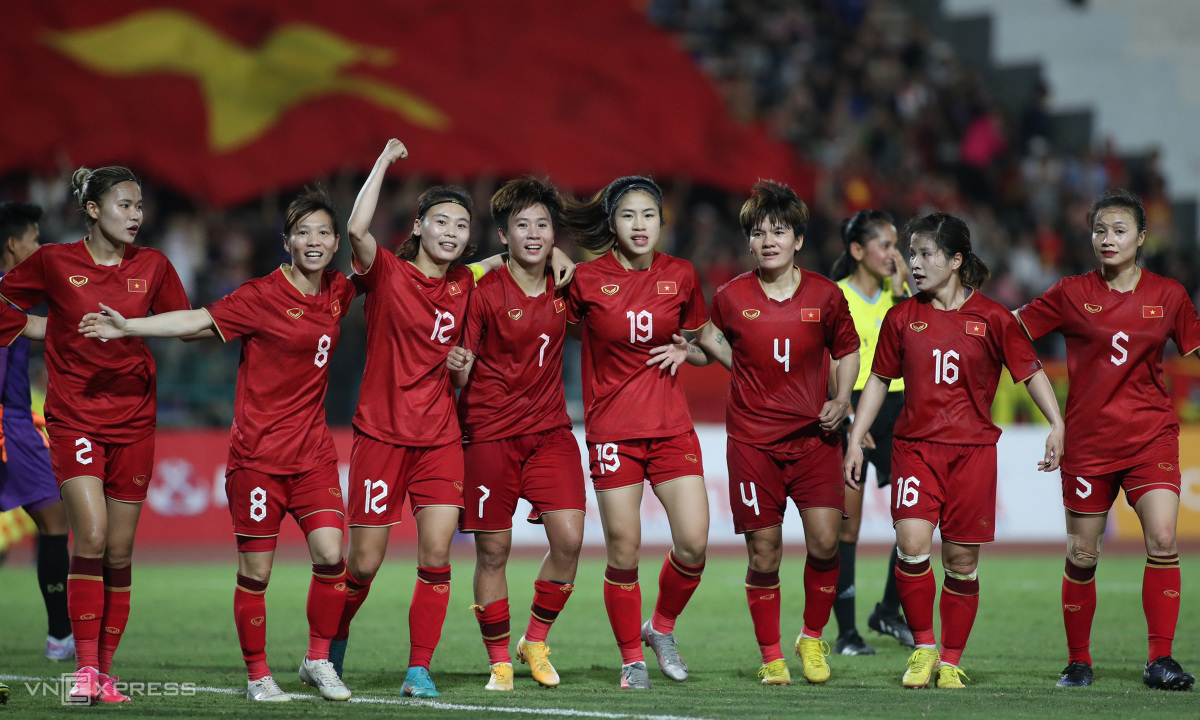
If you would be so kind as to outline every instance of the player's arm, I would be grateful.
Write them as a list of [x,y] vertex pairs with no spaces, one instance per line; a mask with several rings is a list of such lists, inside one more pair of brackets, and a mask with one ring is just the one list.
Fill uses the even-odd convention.
[[350,238],[354,260],[358,269],[365,273],[373,265],[378,247],[377,242],[370,232],[370,226],[388,167],[396,161],[407,157],[407,150],[399,140],[394,138],[389,140],[375,164],[357,197],[347,224],[347,231]]
[[[567,254],[557,247],[553,247],[549,263],[550,271],[555,280],[555,287],[560,289],[567,285],[573,277],[576,264]],[[476,276],[476,280],[488,273],[496,271],[508,261],[508,253],[504,252],[484,259],[469,265]]]
[[27,323],[21,335],[31,340],[40,341],[44,341],[46,334],[46,327],[47,321],[46,317],[34,315],[27,315]]
[[833,398],[825,403],[818,418],[821,428],[827,432],[832,432],[838,429],[851,410],[851,393],[859,372],[860,361],[859,352],[856,350],[840,358],[835,360],[836,366],[834,373]]
[[176,337],[192,339],[190,336],[208,337],[212,335],[200,335],[205,331],[215,331],[214,321],[207,311],[202,309],[173,311],[140,318],[126,318],[113,309],[100,302],[101,313],[89,313],[82,318],[79,325],[79,332],[87,337],[105,339],[117,339],[127,337]]
[[1040,370],[1024,382],[1031,397],[1051,426],[1046,442],[1046,449],[1044,458],[1038,465],[1040,471],[1051,472],[1059,468],[1063,456],[1065,425],[1051,384],[1044,370]]
[[856,409],[854,422],[851,427],[843,466],[846,484],[856,491],[860,489],[860,481],[863,462],[862,444],[870,428],[874,422],[884,401],[891,381],[873,373],[867,379]]
[[732,350],[725,336],[709,321],[693,333],[684,331],[690,338],[680,334],[673,334],[672,343],[654,348],[649,351],[651,356],[645,364],[649,366],[657,366],[662,370],[669,370],[672,376],[684,362],[697,366],[706,366],[717,360],[729,370],[732,360]]

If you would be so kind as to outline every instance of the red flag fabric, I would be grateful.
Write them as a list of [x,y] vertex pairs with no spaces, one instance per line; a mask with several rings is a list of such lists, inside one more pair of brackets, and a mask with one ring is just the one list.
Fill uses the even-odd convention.
[[708,80],[668,34],[655,28],[632,3],[612,1],[508,0],[504,2],[358,0],[349,4],[303,0],[204,0],[148,3],[140,0],[42,0],[8,7],[0,31],[0,95],[6,99],[0,118],[0,170],[51,166],[61,157],[92,166],[118,161],[218,205],[231,204],[347,168],[368,169],[388,137],[402,138],[411,153],[402,171],[441,177],[546,173],[571,190],[594,189],[623,174],[685,175],[697,181],[746,193],[758,176],[789,182],[805,197],[812,197],[812,170],[796,161],[790,146],[768,140],[760,127],[734,123]]

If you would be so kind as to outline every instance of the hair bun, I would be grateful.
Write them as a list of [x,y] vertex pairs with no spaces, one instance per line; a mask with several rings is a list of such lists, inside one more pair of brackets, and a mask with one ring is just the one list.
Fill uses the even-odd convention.
[[71,178],[71,182],[77,196],[81,196],[88,180],[92,173],[91,169],[84,167],[79,167],[73,174]]

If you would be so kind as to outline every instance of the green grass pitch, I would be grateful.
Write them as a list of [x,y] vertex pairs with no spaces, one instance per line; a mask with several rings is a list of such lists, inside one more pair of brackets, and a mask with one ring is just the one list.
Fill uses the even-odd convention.
[[[741,557],[711,557],[702,584],[677,627],[681,651],[693,672],[686,684],[674,684],[659,673],[650,654],[652,690],[640,692],[618,690],[619,659],[601,600],[603,561],[584,560],[573,597],[549,637],[553,660],[564,681],[558,689],[539,688],[518,663],[516,693],[487,693],[487,662],[470,605],[471,558],[456,556],[449,614],[432,669],[443,704],[422,706],[398,697],[407,659],[407,607],[415,575],[414,560],[396,557],[387,561],[353,627],[345,679],[361,703],[345,705],[304,698],[288,704],[249,707],[244,697],[245,676],[232,619],[234,564],[135,565],[132,619],[113,668],[126,681],[194,683],[205,689],[189,697],[135,697],[131,705],[62,709],[56,697],[29,694],[26,678],[50,678],[74,668],[43,660],[44,616],[32,568],[7,566],[0,570],[0,672],[13,691],[1,713],[23,718],[78,713],[116,713],[140,717],[402,716],[440,718],[529,715],[617,718],[776,718],[791,717],[902,718],[936,716],[947,718],[1200,718],[1200,695],[1146,690],[1140,681],[1146,640],[1140,601],[1141,557],[1105,557],[1098,573],[1099,602],[1093,644],[1097,682],[1089,689],[1058,689],[1053,685],[1066,659],[1059,604],[1061,555],[1004,556],[999,549],[985,548],[980,571],[982,590],[980,613],[962,664],[971,679],[965,691],[903,690],[899,682],[908,653],[893,641],[865,630],[866,613],[882,592],[884,557],[860,557],[858,573],[859,628],[880,653],[871,657],[831,657],[832,679],[822,687],[803,682],[798,659],[787,653],[796,685],[764,688],[755,676],[760,664],[743,590],[745,563]],[[268,593],[268,654],[275,677],[287,691],[312,697],[295,676],[307,640],[304,605],[310,571],[304,563],[277,564]],[[1185,561],[1184,603],[1174,654],[1192,673],[1200,669],[1198,590]],[[803,563],[794,554],[786,558],[783,572],[785,652],[800,629]],[[509,567],[514,644],[525,626],[537,561],[515,559]],[[651,610],[661,554],[646,557],[642,569],[645,613]],[[836,628],[832,621],[825,638],[832,643]]]

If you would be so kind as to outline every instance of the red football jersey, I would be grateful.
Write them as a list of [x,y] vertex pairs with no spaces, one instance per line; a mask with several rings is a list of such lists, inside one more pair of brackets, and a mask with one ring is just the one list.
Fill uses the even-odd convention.
[[462,345],[477,355],[467,385],[460,391],[457,411],[467,441],[489,441],[570,426],[562,381],[562,354],[566,331],[566,303],[554,287],[552,279],[547,278],[545,292],[536,297],[530,297],[517,285],[506,266],[481,278],[470,299]]
[[1110,289],[1098,270],[1061,280],[1041,296],[1018,311],[1021,323],[1035,340],[1052,331],[1060,331],[1066,342],[1069,380],[1063,470],[1071,475],[1086,476],[1116,471],[1133,465],[1144,449],[1165,434],[1179,435],[1178,418],[1164,382],[1162,359],[1168,338],[1174,341],[1182,355],[1200,348],[1200,319],[1184,288],[1178,282],[1144,270],[1134,290],[1125,294]]
[[206,307],[223,342],[242,337],[228,469],[250,469],[273,475],[302,474],[338,460],[326,419],[324,403],[328,382],[328,362],[340,335],[340,323],[355,294],[355,284],[335,269],[326,269],[318,295],[303,295],[281,268],[262,278],[250,279],[229,295]]
[[105,341],[83,337],[77,329],[83,315],[99,311],[100,301],[129,318],[190,308],[182,283],[166,257],[156,249],[127,245],[120,263],[111,267],[96,264],[84,240],[72,243],[43,245],[0,279],[0,296],[24,310],[46,301],[48,312],[45,352],[49,383],[45,407],[48,432],[57,436],[79,432],[104,442],[123,444],[140,440],[153,433],[156,417],[156,380],[154,360],[141,337]]
[[650,349],[670,343],[671,337],[682,329],[697,330],[709,320],[697,273],[688,261],[655,252],[651,267],[644,271],[627,271],[610,252],[594,260],[579,264],[567,296],[568,322],[583,323],[582,374],[586,437],[591,442],[608,442],[625,439],[670,437],[691,430],[693,426],[679,377],[646,365]]
[[844,293],[835,283],[815,273],[802,270],[800,283],[793,296],[784,302],[767,298],[757,272],[744,273],[717,290],[712,303],[711,320],[732,344],[733,356],[731,389],[727,405],[727,430],[729,437],[755,447],[784,451],[801,450],[800,439],[819,431],[819,414],[828,397],[830,357],[840,358],[859,350],[859,341]]
[[353,427],[378,441],[401,446],[434,447],[462,440],[455,409],[455,400],[446,361],[450,349],[459,344],[469,296],[475,284],[471,270],[462,264],[453,266],[444,278],[428,278],[414,265],[380,249],[371,268],[356,276],[366,289],[367,358]]
[[975,290],[957,311],[936,310],[925,296],[919,294],[894,306],[885,316],[871,372],[887,379],[904,378],[906,399],[894,431],[895,437],[937,443],[963,445],[984,445],[996,443],[1001,433],[991,419],[991,408],[1003,366],[1007,367],[1014,380],[1022,383],[1042,368],[1031,344],[1010,311]]
[[0,347],[8,347],[21,335],[28,322],[28,315],[13,309],[6,304],[0,302]]

